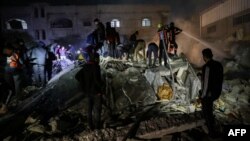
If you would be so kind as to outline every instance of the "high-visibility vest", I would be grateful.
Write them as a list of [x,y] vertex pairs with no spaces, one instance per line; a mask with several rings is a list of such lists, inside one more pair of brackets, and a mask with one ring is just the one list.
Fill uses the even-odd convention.
[[9,66],[12,68],[21,68],[22,66],[19,61],[20,61],[20,57],[17,53],[13,53],[11,57],[10,56],[10,61]]
[[79,60],[84,60],[84,58],[82,54],[79,54],[78,59]]

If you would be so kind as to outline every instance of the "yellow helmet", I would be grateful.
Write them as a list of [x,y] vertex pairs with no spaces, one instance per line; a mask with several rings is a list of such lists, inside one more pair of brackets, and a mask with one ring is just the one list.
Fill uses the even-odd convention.
[[157,26],[159,30],[162,26],[162,25],[160,22]]

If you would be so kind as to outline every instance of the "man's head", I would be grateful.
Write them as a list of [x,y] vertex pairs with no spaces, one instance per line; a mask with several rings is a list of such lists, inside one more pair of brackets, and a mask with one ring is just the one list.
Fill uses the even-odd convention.
[[174,27],[174,22],[171,22],[170,25],[170,27]]
[[111,22],[106,22],[106,27],[111,27]]
[[96,50],[95,46],[91,45],[89,45],[85,48],[85,52],[88,54],[86,58],[85,58],[87,62],[88,63],[92,62],[99,63],[99,56],[97,55],[99,55],[96,51]]
[[94,23],[97,25],[98,24],[100,20],[97,18],[95,20],[94,18]]
[[157,26],[159,30],[162,26],[162,25],[160,22]]
[[203,60],[206,62],[212,59],[213,58],[213,54],[211,50],[212,49],[207,48],[202,50]]
[[23,49],[24,47],[24,43],[23,39],[19,38],[17,39],[16,40],[13,44],[14,48],[17,49]]

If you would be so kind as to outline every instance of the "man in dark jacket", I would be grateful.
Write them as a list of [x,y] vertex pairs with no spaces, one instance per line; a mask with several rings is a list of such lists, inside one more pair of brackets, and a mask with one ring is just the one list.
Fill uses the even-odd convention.
[[220,95],[222,90],[223,76],[223,67],[221,63],[212,59],[213,57],[213,55],[211,49],[207,48],[202,51],[203,58],[205,62],[205,64],[202,69],[202,89],[200,94],[200,98],[202,106],[202,111],[209,131],[209,135],[211,136],[215,136],[215,130],[214,126],[215,120],[213,113],[213,102],[217,99],[218,99]]
[[109,52],[109,56],[114,57],[112,58],[116,58],[117,56],[116,49],[116,45],[120,44],[119,43],[119,35],[115,28],[113,27],[111,27],[111,23],[109,22],[107,22],[106,25],[106,40],[108,44]]
[[129,39],[131,44],[132,48],[135,48],[137,39],[137,37],[139,34],[138,30],[137,32],[136,30],[130,37]]
[[88,122],[90,129],[100,129],[101,127],[101,116],[102,104],[101,85],[102,87],[101,78],[101,73],[99,63],[99,56],[95,49],[91,45],[87,47],[88,58],[86,59],[87,63],[83,65],[82,69],[76,74],[75,78],[79,81],[84,94],[88,95]]
[[99,49],[103,46],[103,43],[105,39],[105,27],[102,22],[98,19],[96,18],[94,21],[95,26],[96,24],[96,28],[93,33],[95,37],[94,36],[96,44],[96,48]]

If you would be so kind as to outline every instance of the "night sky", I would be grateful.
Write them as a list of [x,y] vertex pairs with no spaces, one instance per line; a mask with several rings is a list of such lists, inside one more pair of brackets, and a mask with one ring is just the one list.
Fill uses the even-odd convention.
[[162,3],[167,4],[171,7],[171,13],[179,17],[188,17],[194,13],[195,11],[196,13],[200,11],[205,7],[212,4],[213,3],[221,0],[2,0],[0,1],[1,5],[1,6],[6,5],[27,5],[34,2],[47,2],[53,5],[73,5],[77,4],[78,5],[80,4],[85,5],[104,4],[164,4]]

